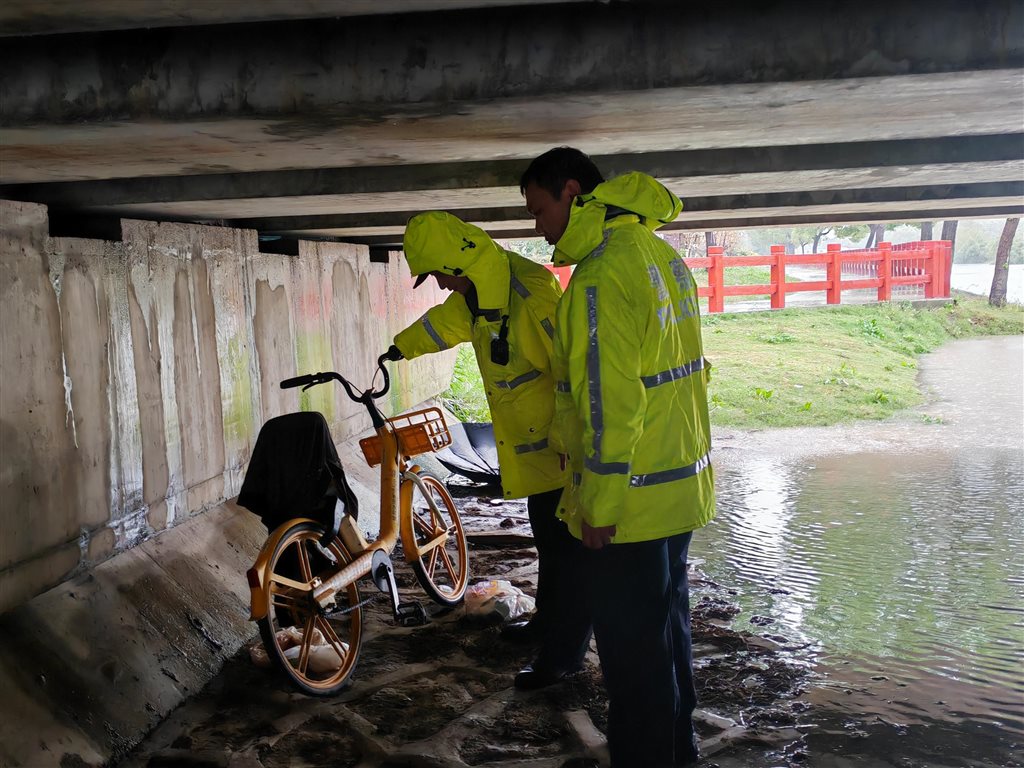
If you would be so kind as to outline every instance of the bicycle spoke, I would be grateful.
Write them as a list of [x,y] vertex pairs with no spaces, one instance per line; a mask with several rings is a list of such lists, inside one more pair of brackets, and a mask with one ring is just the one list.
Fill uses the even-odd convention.
[[438,557],[438,553],[440,549],[440,546],[435,546],[430,552],[427,570],[428,576],[433,579]]
[[316,617],[320,625],[320,628],[325,637],[332,646],[343,663],[348,651],[328,621],[322,617]]
[[307,583],[299,582],[272,571],[269,578],[271,585],[275,584],[305,593],[311,591],[311,586]]
[[428,539],[433,537],[434,533],[434,528],[429,525],[419,514],[414,514],[413,517],[414,524],[423,532]]
[[308,665],[310,650],[312,644],[313,628],[315,624],[316,615],[312,614],[306,620],[303,633],[303,640],[301,646],[298,667],[299,675],[306,676],[306,670]]
[[272,593],[271,601],[274,606],[283,608],[304,610],[308,610],[308,603],[300,598],[282,593]]
[[302,578],[308,583],[312,581],[312,575],[308,552],[303,541],[299,541],[297,544],[300,567]]
[[440,547],[437,548],[440,550],[440,556],[444,563],[453,584],[457,583],[457,570],[453,564],[446,550]]

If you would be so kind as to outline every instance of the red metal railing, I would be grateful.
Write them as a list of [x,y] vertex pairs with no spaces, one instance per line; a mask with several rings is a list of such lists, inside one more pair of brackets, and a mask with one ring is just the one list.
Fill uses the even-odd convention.
[[564,293],[572,273],[572,267],[566,266],[557,267],[553,265],[546,264],[547,269],[553,273],[557,278]]
[[[839,244],[829,244],[825,253],[803,254],[786,254],[784,245],[771,246],[769,255],[726,257],[722,246],[710,246],[706,257],[683,258],[691,269],[708,269],[708,286],[698,288],[698,296],[708,298],[708,313],[724,312],[725,296],[769,296],[771,308],[785,308],[787,294],[814,291],[825,291],[827,304],[840,304],[843,290],[877,289],[877,301],[891,301],[894,289],[923,286],[924,298],[946,297],[950,296],[950,287],[946,282],[946,266],[951,256],[951,241],[913,241],[897,245],[882,241],[876,248],[842,251]],[[747,267],[770,266],[770,283],[755,285],[725,285],[725,269],[742,266]],[[825,267],[825,280],[786,282],[786,267],[795,265],[817,265]],[[563,289],[568,284],[570,268],[548,266],[558,277]],[[852,274],[855,279],[843,279]]]

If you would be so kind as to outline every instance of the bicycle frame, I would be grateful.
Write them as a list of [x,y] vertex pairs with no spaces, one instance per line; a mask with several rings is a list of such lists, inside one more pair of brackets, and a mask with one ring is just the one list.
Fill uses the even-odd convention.
[[[332,604],[336,593],[371,572],[376,551],[390,556],[400,536],[407,557],[421,557],[445,543],[448,538],[447,530],[436,526],[431,539],[423,544],[417,543],[411,515],[401,513],[411,507],[413,484],[423,485],[416,473],[418,466],[408,466],[408,458],[402,453],[398,436],[373,401],[387,392],[391,383],[381,357],[377,365],[384,374],[385,383],[381,391],[368,390],[357,396],[347,380],[335,373],[316,373],[281,382],[282,389],[305,384],[305,388],[331,380],[341,381],[351,399],[367,407],[381,443],[380,531],[376,540],[368,544],[351,518],[346,515],[342,522],[341,538],[353,561],[323,578],[314,578],[313,599],[324,609]],[[284,523],[272,532],[247,575],[251,592],[250,619],[256,621],[266,617],[270,585],[267,581],[268,565],[289,525],[299,521],[317,522],[306,518],[297,518]],[[306,585],[276,574],[273,579],[284,586],[306,590]]]

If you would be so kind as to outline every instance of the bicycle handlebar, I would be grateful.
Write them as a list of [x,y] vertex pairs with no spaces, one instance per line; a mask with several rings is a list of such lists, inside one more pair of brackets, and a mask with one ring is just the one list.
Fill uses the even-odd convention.
[[303,386],[308,386],[319,383],[318,377],[322,374],[308,374],[284,380],[280,384],[280,389],[285,389]]
[[358,394],[349,381],[336,372],[319,372],[312,374],[307,374],[287,379],[280,383],[280,389],[286,389],[300,387],[304,389],[333,380],[340,382],[345,389],[348,396],[355,402],[366,404],[371,400],[380,398],[390,390],[390,376],[384,365],[385,361],[389,359],[386,352],[377,359],[377,367],[383,375],[383,384],[381,389],[377,390],[370,389]]

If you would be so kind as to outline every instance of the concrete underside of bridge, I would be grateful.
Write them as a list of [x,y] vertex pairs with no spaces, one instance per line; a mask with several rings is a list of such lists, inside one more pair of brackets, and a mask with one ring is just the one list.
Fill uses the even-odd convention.
[[1004,0],[965,4],[949,0],[928,7],[910,2],[831,3],[811,11],[798,2],[669,3],[665,2],[527,3],[504,9],[497,3],[419,3],[415,14],[399,3],[380,3],[371,17],[363,4],[269,4],[262,23],[237,2],[223,5],[222,24],[210,26],[207,4],[198,4],[171,28],[155,3],[132,4],[138,29],[124,15],[127,5],[110,0],[92,21],[72,12],[35,16],[9,3],[0,29],[10,34],[63,30],[71,34],[9,37],[0,53],[0,133],[4,148],[0,196],[48,204],[54,223],[70,232],[116,230],[116,217],[219,223],[279,235],[395,245],[410,214],[435,207],[449,209],[503,237],[532,233],[516,182],[528,159],[554,145],[571,144],[593,155],[608,175],[639,169],[661,177],[685,202],[678,229],[732,228],[777,223],[1001,216],[1019,212],[1024,191],[1024,82],[1024,9]]
[[[0,393],[0,630],[9,641],[0,648],[0,763],[96,765],[120,754],[212,674],[251,632],[240,574],[264,535],[253,515],[231,506],[262,421],[297,408],[323,410],[343,447],[369,426],[338,393],[284,397],[275,382],[300,371],[333,369],[368,379],[370,360],[441,294],[431,287],[411,294],[408,270],[395,253],[406,219],[419,210],[444,208],[505,237],[533,234],[517,183],[529,159],[554,145],[574,145],[593,155],[607,175],[638,169],[656,175],[683,198],[686,209],[674,228],[702,230],[793,223],[1012,216],[1024,213],[1024,7],[1010,0],[826,3],[751,0],[719,3],[459,0],[269,0],[260,3],[97,0],[89,3],[10,0],[0,6]],[[390,411],[412,406],[443,389],[453,366],[449,355],[402,365]],[[356,472],[358,457],[342,448],[369,518],[373,518],[374,476]]]

